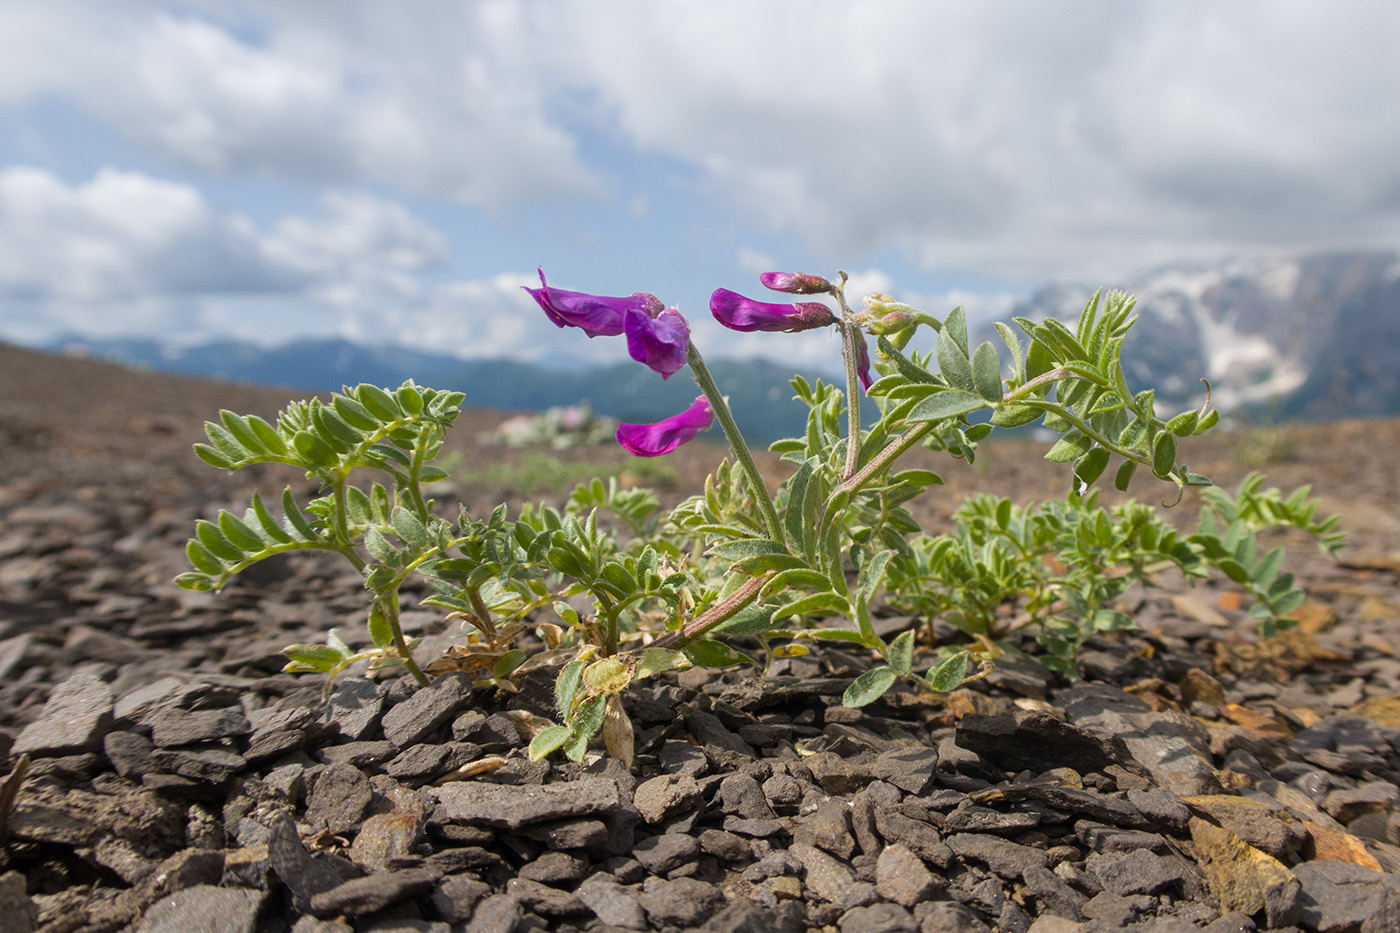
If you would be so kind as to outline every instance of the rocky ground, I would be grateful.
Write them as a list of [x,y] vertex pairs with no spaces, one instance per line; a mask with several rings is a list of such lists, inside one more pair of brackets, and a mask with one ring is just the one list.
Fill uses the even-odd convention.
[[[689,671],[649,680],[626,695],[640,750],[631,772],[613,760],[529,762],[520,729],[551,706],[547,679],[500,697],[453,673],[416,692],[402,680],[343,677],[326,699],[319,680],[280,673],[284,644],[321,641],[331,626],[361,642],[363,602],[357,578],[317,559],[269,562],[217,595],[173,587],[194,520],[299,479],[271,470],[224,477],[188,451],[220,406],[270,416],[290,398],[282,392],[186,380],[0,348],[0,776],[0,926],[9,931],[340,931],[711,930],[969,931],[1400,930],[1400,593],[1400,423],[1358,422],[1202,440],[1191,465],[1229,486],[1261,457],[1274,485],[1314,482],[1352,536],[1339,565],[1292,537],[1290,562],[1311,591],[1298,632],[1259,641],[1227,586],[1165,587],[1133,598],[1139,631],[1094,642],[1083,658],[1084,681],[1071,685],[1023,662],[944,698],[897,692],[859,711],[842,708],[839,694],[868,660],[836,651],[781,661],[762,683],[745,671]],[[987,447],[975,466],[939,462],[949,488],[935,493],[926,518],[942,522],[960,494],[976,488],[1023,497],[1058,492],[1066,477],[1021,443]],[[477,440],[501,415],[465,413],[453,441],[467,467],[515,456]],[[677,498],[715,464],[720,451],[697,443],[679,453]],[[405,620],[431,653],[456,637],[437,613],[410,608]],[[486,509],[513,491],[459,488],[439,495]],[[916,620],[883,618],[890,633]]]

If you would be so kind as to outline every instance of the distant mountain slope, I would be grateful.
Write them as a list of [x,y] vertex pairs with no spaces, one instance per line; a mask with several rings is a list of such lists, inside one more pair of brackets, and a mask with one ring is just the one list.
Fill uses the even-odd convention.
[[[587,401],[600,413],[633,422],[652,422],[685,409],[699,393],[694,383],[682,373],[664,382],[647,369],[631,363],[574,371],[503,360],[466,361],[399,348],[373,349],[341,340],[304,340],[269,349],[230,340],[184,348],[165,347],[155,341],[66,339],[55,349],[157,370],[253,383],[319,393],[364,382],[393,387],[410,378],[422,385],[466,392],[468,407],[499,409],[538,409]],[[737,420],[753,440],[764,442],[805,431],[806,408],[792,399],[790,368],[762,360],[716,361],[709,365],[722,391],[730,398]]]
[[[1136,295],[1139,319],[1124,348],[1125,371],[1131,385],[1159,387],[1158,398],[1174,409],[1198,403],[1205,393],[1200,378],[1209,378],[1217,407],[1289,418],[1320,420],[1400,413],[1400,376],[1393,362],[1400,349],[1400,256],[1393,252],[1357,251],[1281,259],[1231,261],[1212,266],[1174,264],[1123,284],[1104,283]],[[1048,315],[1074,320],[1093,291],[1085,285],[1060,283],[1039,290],[1010,313],[1037,320]]]

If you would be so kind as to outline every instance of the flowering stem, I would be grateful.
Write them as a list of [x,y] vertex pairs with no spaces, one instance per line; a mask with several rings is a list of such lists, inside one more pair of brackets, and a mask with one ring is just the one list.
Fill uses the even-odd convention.
[[844,271],[838,270],[841,283],[831,290],[840,310],[838,326],[843,346],[843,359],[846,377],[848,428],[847,456],[842,476],[843,480],[848,480],[857,471],[860,440],[860,405],[861,399],[858,369],[859,362],[856,341],[857,337],[852,315],[845,301],[844,287],[848,277]]
[[769,576],[751,577],[729,596],[685,624],[681,628],[664,633],[651,643],[651,647],[666,648],[682,650],[693,641],[727,620],[754,601],[760,591],[769,581]]
[[709,402],[711,409],[722,428],[736,461],[744,471],[750,487],[762,513],[770,538],[777,541],[785,541],[783,526],[765,481],[761,474],[724,398],[693,341],[687,347],[687,362],[698,385]]

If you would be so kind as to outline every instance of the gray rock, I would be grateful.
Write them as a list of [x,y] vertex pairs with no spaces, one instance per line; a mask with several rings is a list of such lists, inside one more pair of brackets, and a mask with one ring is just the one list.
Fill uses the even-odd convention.
[[710,828],[702,831],[699,836],[699,842],[703,852],[725,862],[738,862],[751,860],[753,856],[752,846],[746,839],[738,835],[724,830]]
[[876,887],[879,894],[886,899],[910,908],[926,900],[943,887],[942,882],[935,878],[921,859],[903,844],[896,843],[888,846],[879,854],[876,865]]
[[638,785],[633,795],[633,804],[647,823],[658,824],[667,821],[690,811],[701,803],[703,794],[701,786],[689,772],[682,772],[673,774],[665,774],[645,781]]
[[1319,860],[1302,863],[1293,869],[1301,885],[1300,899],[1302,924],[1309,929],[1324,931],[1342,930],[1360,924],[1387,906],[1389,900],[1400,894],[1400,878],[1382,873],[1348,862]]
[[154,769],[153,744],[149,738],[136,732],[114,731],[106,734],[103,739],[103,752],[119,775],[136,780]]
[[211,785],[222,785],[244,770],[247,763],[242,757],[222,746],[211,745],[202,747],[155,749],[152,754],[153,766],[160,771]]
[[805,886],[815,897],[834,903],[842,903],[856,880],[854,874],[848,866],[825,852],[810,845],[794,844],[789,851],[802,865],[805,871]]
[[1122,896],[1138,894],[1155,894],[1175,884],[1180,884],[1183,880],[1170,863],[1146,849],[1140,849],[1124,853],[1092,853],[1086,861],[1086,869],[1099,883],[1103,889]]
[[1321,768],[1351,775],[1362,775],[1368,772],[1383,773],[1386,769],[1386,756],[1391,750],[1391,739],[1397,732],[1371,719],[1351,714],[1340,714],[1325,718],[1297,734],[1289,743],[1289,749],[1295,755]]
[[1110,852],[1121,853],[1134,851],[1139,849],[1150,850],[1159,849],[1168,845],[1165,837],[1156,834],[1110,826],[1087,820],[1080,820],[1075,825],[1076,836],[1084,846],[1095,852],[1104,853]]
[[850,805],[842,798],[829,798],[821,803],[814,811],[803,820],[794,834],[794,842],[816,846],[843,860],[849,860],[855,852],[856,842],[851,831]]
[[567,885],[582,881],[589,874],[589,865],[586,859],[561,851],[549,851],[542,854],[537,858],[521,866],[518,872],[519,877],[549,885]]
[[918,933],[920,927],[908,910],[896,904],[886,903],[877,903],[872,905],[855,907],[843,913],[838,922],[840,933]]
[[1028,889],[1034,896],[1045,913],[1076,921],[1082,919],[1082,909],[1086,900],[1085,896],[1072,888],[1051,870],[1037,866],[1027,866],[1022,873],[1023,881]]
[[199,885],[160,899],[148,908],[140,923],[135,929],[136,933],[254,933],[258,925],[258,918],[267,895],[264,891]]
[[478,904],[469,921],[464,928],[464,933],[513,933],[521,919],[522,913],[520,903],[512,896],[501,894],[487,897]]
[[1107,930],[1124,928],[1141,914],[1155,907],[1157,902],[1154,898],[1143,895],[1124,896],[1105,891],[1095,895],[1085,903],[1082,912],[1085,919],[1098,921]]
[[1044,851],[993,836],[983,834],[959,833],[947,837],[945,841],[949,848],[960,857],[971,858],[986,864],[997,875],[1008,880],[1020,880],[1025,869],[1031,866],[1048,867],[1048,857]]
[[113,720],[114,695],[108,685],[93,674],[80,672],[54,687],[38,718],[21,731],[11,750],[12,755],[29,754],[32,758],[59,756],[101,750],[103,737],[111,727]]
[[620,884],[607,874],[597,873],[586,879],[574,893],[605,925],[643,931],[647,928],[646,915],[640,904],[638,890]]
[[451,730],[454,741],[469,743],[479,746],[484,753],[492,754],[505,752],[522,744],[520,735],[510,717],[503,713],[494,713],[488,716],[479,710],[472,709],[464,712],[453,720]]
[[565,819],[539,823],[519,828],[516,832],[522,837],[545,843],[552,850],[565,850],[584,849],[602,851],[612,848],[611,842],[613,834],[608,825],[598,819]]
[[595,778],[585,778],[562,784],[514,786],[466,782],[454,782],[431,790],[439,803],[433,818],[438,822],[475,824],[513,829],[547,820],[615,813],[621,808],[621,800],[616,786],[612,781]]
[[1190,810],[1182,803],[1178,795],[1168,790],[1160,788],[1127,790],[1126,796],[1129,803],[1153,823],[1174,833],[1184,833],[1191,817]]
[[682,878],[667,880],[654,878],[648,880],[638,901],[653,925],[658,927],[672,926],[684,929],[699,926],[719,911],[726,903],[725,897],[721,890],[714,885],[692,878]]
[[283,812],[273,820],[267,846],[268,858],[273,870],[293,895],[293,902],[299,911],[311,910],[311,900],[315,895],[332,889],[348,881],[362,876],[362,872],[351,862],[338,856],[323,852],[313,856],[306,851],[289,816]]
[[727,727],[714,714],[689,705],[684,712],[684,717],[687,727],[702,747],[714,746],[732,751],[751,759],[759,757],[755,749]]
[[164,748],[219,741],[226,738],[246,735],[251,730],[248,721],[240,708],[228,707],[215,709],[189,710],[161,707],[152,714],[146,722],[152,728],[151,738],[155,746]]
[[1200,725],[1183,714],[1154,711],[1141,700],[1117,688],[1101,684],[1079,684],[1059,694],[1054,699],[1064,710],[1069,723],[1104,740],[1118,737],[1137,766],[1147,770],[1159,786],[1181,795],[1218,793],[1221,787],[1215,776],[1208,736]]
[[1058,767],[1068,767],[1080,773],[1101,772],[1110,765],[1125,765],[1133,760],[1121,737],[1095,733],[1065,722],[1039,710],[1015,710],[1004,714],[968,713],[959,719],[956,729],[956,743],[1009,771],[1030,770],[1040,772]]
[[966,803],[948,812],[944,817],[944,829],[953,832],[982,832],[1006,835],[1014,834],[1037,827],[1041,821],[1041,815],[1033,811],[1002,811]]
[[433,889],[440,877],[439,873],[427,867],[397,871],[383,871],[346,881],[328,890],[313,894],[310,899],[310,909],[318,915],[325,917],[339,915],[360,916],[378,911],[390,905]]
[[663,743],[658,755],[662,770],[669,774],[687,773],[695,777],[703,776],[709,769],[708,759],[703,750],[688,742],[673,740]]
[[471,702],[472,678],[464,672],[451,672],[441,676],[427,686],[419,689],[406,700],[397,704],[383,715],[381,722],[385,738],[401,749],[425,741]]
[[315,829],[324,829],[334,835],[345,835],[359,826],[372,799],[373,793],[369,778],[357,768],[343,763],[333,763],[322,770],[312,787],[307,801],[306,822]]
[[876,807],[875,820],[878,833],[889,843],[901,842],[926,862],[946,870],[953,862],[954,854],[937,829],[929,824],[912,818],[891,807]]
[[939,902],[929,905],[920,905],[928,909],[915,911],[920,921],[920,933],[990,933],[990,929],[971,909],[957,902]]
[[430,896],[430,903],[442,918],[450,923],[460,923],[471,919],[478,903],[491,893],[491,886],[469,875],[453,875],[443,879]]
[[346,677],[339,680],[329,701],[323,718],[332,734],[337,735],[344,741],[358,741],[370,739],[379,726],[385,700],[385,693],[383,685],[361,678]]
[[633,856],[653,874],[662,875],[668,874],[683,865],[695,860],[700,855],[700,843],[692,836],[681,833],[667,833],[649,838],[637,844],[632,851]]
[[824,751],[810,756],[803,760],[803,764],[826,793],[832,795],[843,795],[855,793],[876,778],[872,761],[860,758],[844,758],[832,752]]
[[762,787],[752,775],[741,772],[736,772],[724,778],[719,786],[718,797],[725,813],[745,819],[773,819],[776,814],[769,805]]
[[6,917],[9,928],[15,933],[32,933],[37,929],[38,917],[37,907],[27,893],[25,877],[16,871],[8,871],[0,875],[0,916]]
[[933,786],[938,760],[937,751],[932,748],[916,746],[885,751],[877,756],[872,767],[875,778],[893,785],[906,793],[920,796],[927,793]]
[[787,902],[779,906],[776,910],[770,911],[749,900],[738,900],[729,904],[698,929],[696,933],[801,933],[806,927],[802,909],[797,903]]
[[344,743],[339,745],[324,746],[316,751],[315,756],[318,760],[330,764],[339,762],[363,769],[382,764],[396,756],[398,749],[389,740],[365,740]]

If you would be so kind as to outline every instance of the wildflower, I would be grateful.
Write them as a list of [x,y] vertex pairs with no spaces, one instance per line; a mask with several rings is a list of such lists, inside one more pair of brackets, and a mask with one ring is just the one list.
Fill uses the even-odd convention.
[[628,310],[624,317],[624,328],[631,357],[659,373],[665,379],[685,365],[690,332],[687,320],[677,310],[667,309],[650,318],[644,311]]
[[727,289],[718,289],[712,294],[710,305],[712,313],[719,322],[730,329],[741,331],[797,332],[831,325],[836,321],[833,313],[826,305],[814,302],[779,304],[754,301]]
[[832,283],[820,276],[802,273],[766,272],[759,277],[764,286],[772,290],[794,294],[814,294],[831,292],[833,288]]
[[714,416],[707,399],[701,394],[684,412],[653,424],[619,424],[616,433],[616,440],[634,456],[651,457],[667,454],[695,437],[698,433],[711,425]]
[[853,330],[857,352],[857,375],[864,391],[868,391],[873,381],[871,375],[871,362],[866,341],[861,333]]
[[574,326],[584,330],[590,338],[600,336],[616,336],[624,333],[626,314],[632,310],[654,319],[664,308],[659,298],[647,293],[636,293],[629,297],[604,297],[549,287],[542,269],[538,270],[542,287],[538,289],[524,288],[536,301],[558,327]]

